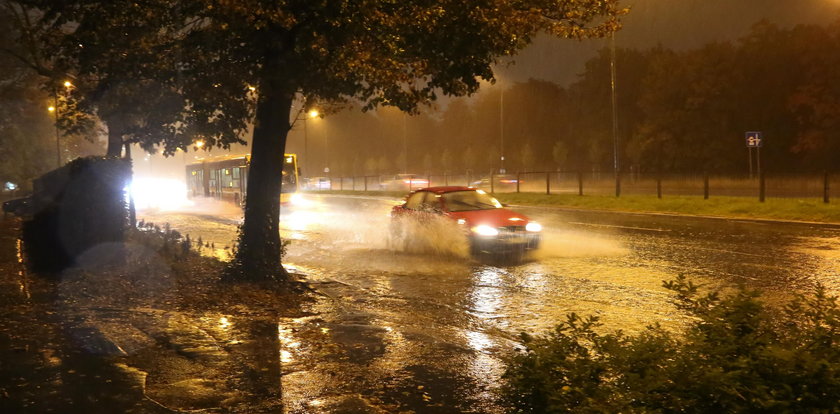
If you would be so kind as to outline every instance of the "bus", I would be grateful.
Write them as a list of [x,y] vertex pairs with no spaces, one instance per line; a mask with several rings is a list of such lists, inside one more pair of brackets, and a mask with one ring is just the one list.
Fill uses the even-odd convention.
[[[231,155],[202,159],[186,166],[186,178],[188,197],[207,197],[231,202],[240,206],[244,204],[247,188],[247,179],[249,171],[250,154],[244,155]],[[281,204],[285,205],[291,202],[293,196],[299,192],[300,187],[298,163],[296,154],[284,154],[282,177]]]

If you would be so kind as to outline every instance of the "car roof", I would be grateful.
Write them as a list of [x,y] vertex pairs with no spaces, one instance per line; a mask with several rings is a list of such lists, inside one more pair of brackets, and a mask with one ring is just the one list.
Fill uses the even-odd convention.
[[416,191],[420,191],[431,192],[437,194],[441,194],[458,191],[474,191],[477,189],[473,187],[457,186],[439,186],[437,187],[431,187],[419,189]]

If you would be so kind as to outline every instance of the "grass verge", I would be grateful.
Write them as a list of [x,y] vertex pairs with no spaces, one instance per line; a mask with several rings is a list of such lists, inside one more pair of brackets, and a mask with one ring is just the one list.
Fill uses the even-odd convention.
[[[630,195],[618,197],[606,196],[549,195],[533,193],[496,193],[496,197],[501,203],[528,206],[548,206],[596,210],[656,213],[666,213],[684,215],[711,216],[738,218],[786,220],[831,223],[840,224],[840,206],[836,202],[827,204],[817,199],[793,199],[769,198],[763,203],[751,197],[715,197],[705,200],[699,196],[670,196],[659,199],[655,196]],[[397,192],[353,191],[324,191],[317,193],[328,194],[383,196],[401,197],[406,194]]]

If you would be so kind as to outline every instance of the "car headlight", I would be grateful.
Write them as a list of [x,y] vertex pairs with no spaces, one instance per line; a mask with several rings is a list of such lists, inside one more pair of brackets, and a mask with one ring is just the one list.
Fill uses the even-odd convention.
[[535,222],[529,222],[526,226],[526,230],[530,232],[539,232],[542,230],[542,226],[539,223]]
[[290,200],[291,204],[295,205],[299,205],[304,203],[305,201],[304,196],[300,193],[293,193],[290,198]]
[[499,233],[498,229],[491,227],[487,225],[481,225],[474,227],[470,230],[478,235],[483,236],[497,236]]

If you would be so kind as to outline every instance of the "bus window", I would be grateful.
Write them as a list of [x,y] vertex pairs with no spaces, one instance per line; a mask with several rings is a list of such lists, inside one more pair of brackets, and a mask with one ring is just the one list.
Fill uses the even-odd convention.
[[233,182],[230,168],[225,168],[219,171],[221,171],[221,183],[223,188],[229,188],[233,187]]
[[240,186],[240,182],[241,178],[240,173],[240,169],[239,167],[236,167],[232,168],[232,178],[231,187],[235,188],[239,188]]
[[217,188],[218,176],[218,170],[214,169],[213,168],[210,172],[209,186],[211,190],[212,193],[215,193],[215,189]]

